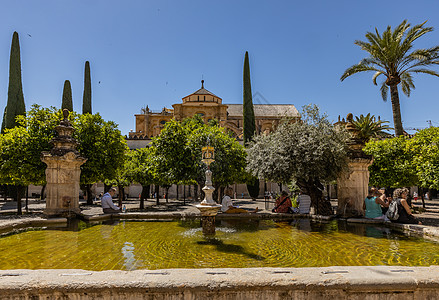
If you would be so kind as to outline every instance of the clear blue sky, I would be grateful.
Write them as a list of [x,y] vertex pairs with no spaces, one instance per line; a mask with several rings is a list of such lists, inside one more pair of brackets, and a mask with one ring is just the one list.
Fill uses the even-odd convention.
[[[365,33],[377,27],[382,32],[388,24],[394,27],[406,19],[414,25],[428,20],[427,24],[436,30],[419,39],[414,47],[421,48],[439,45],[439,4],[438,0],[400,1],[317,0],[299,1],[227,1],[67,0],[10,1],[2,0],[0,14],[0,111],[2,115],[7,98],[10,47],[13,32],[18,31],[20,38],[23,88],[27,110],[34,102],[43,106],[61,106],[63,82],[67,79],[72,83],[74,110],[82,111],[84,61],[89,60],[91,65],[93,112],[98,112],[107,120],[115,121],[124,135],[136,127],[134,117],[146,105],[156,111],[180,102],[182,98],[200,88],[200,80],[204,78],[206,88],[222,98],[224,103],[242,103],[242,71],[245,51],[249,51],[253,94],[258,92],[269,104],[293,104],[300,110],[304,104],[315,103],[334,120],[351,112],[355,115],[372,113],[392,122],[391,103],[383,102],[378,88],[372,84],[371,74],[357,74],[340,83],[339,78],[346,68],[357,62],[367,54],[354,44],[355,39],[364,40]],[[419,74],[415,79],[416,88],[410,98],[400,95],[404,127],[425,128],[429,119],[434,126],[439,126],[439,78]]]

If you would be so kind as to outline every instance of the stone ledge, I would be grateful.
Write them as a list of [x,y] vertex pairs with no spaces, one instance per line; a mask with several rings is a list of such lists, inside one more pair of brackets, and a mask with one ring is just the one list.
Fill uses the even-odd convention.
[[105,271],[99,272],[79,270],[0,270],[0,293],[3,299],[114,299],[197,299],[223,300],[228,299],[350,299],[436,299],[439,292],[439,267],[399,267],[387,266],[355,267],[340,266],[336,267],[308,268],[197,269],[138,270],[134,271]]

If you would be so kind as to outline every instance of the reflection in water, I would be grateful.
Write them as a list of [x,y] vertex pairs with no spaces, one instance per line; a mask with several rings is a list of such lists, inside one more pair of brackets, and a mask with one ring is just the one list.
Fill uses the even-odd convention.
[[121,250],[122,254],[124,258],[124,262],[123,264],[126,270],[133,270],[136,265],[136,261],[135,256],[133,252],[135,248],[134,249],[134,244],[130,242],[125,242],[125,243]]
[[203,236],[198,220],[167,222],[132,222],[126,221],[97,224],[79,223],[75,231],[45,230],[32,230],[0,238],[0,269],[15,269],[26,268],[30,269],[73,268],[89,270],[121,270],[181,268],[215,268],[234,267],[238,268],[267,267],[306,267],[378,265],[426,266],[439,264],[439,243],[406,236],[383,227],[348,224],[344,222],[315,222],[308,219],[299,219],[289,222],[268,220],[248,221],[240,220],[221,220],[218,224],[215,238],[207,239]]

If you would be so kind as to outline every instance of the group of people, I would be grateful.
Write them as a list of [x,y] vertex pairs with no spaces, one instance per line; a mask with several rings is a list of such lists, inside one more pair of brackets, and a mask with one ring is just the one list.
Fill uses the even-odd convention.
[[[412,213],[408,199],[409,191],[407,188],[402,188],[394,189],[393,196],[386,196],[385,189],[371,188],[367,196],[364,201],[363,207],[365,211],[365,218],[378,219],[389,221],[386,213],[391,203],[396,201],[398,216],[397,220],[389,220],[393,222],[409,224],[422,224]],[[292,200],[286,191],[282,191],[280,196],[276,199],[275,206],[272,211],[276,213],[309,213],[310,196],[301,194]],[[222,200],[222,204],[221,211],[225,213],[254,213],[258,212],[258,208],[251,210],[244,209],[232,203],[233,190],[230,186],[225,189],[225,194]],[[112,187],[102,196],[101,201],[102,209],[105,214],[119,213],[122,209],[114,204],[112,199],[116,192],[116,188]],[[301,207],[307,206],[308,211],[304,211],[298,208],[300,203],[302,203]]]
[[406,188],[402,188],[394,189],[393,196],[386,196],[385,189],[383,188],[378,189],[376,188],[371,188],[364,202],[363,207],[365,211],[365,217],[372,219],[379,219],[389,221],[387,214],[388,209],[392,201],[396,201],[397,209],[399,217],[395,220],[389,220],[396,223],[413,224],[422,224],[417,218],[413,216],[410,205],[408,201],[409,190]]
[[[310,197],[306,195],[300,195],[297,197],[291,199],[286,191],[282,191],[280,196],[276,199],[275,206],[272,211],[276,213],[309,213],[310,201]],[[231,198],[233,194],[233,190],[230,186],[225,189],[225,194],[222,200],[222,204],[221,211],[225,213],[234,213],[232,214],[241,213],[256,213],[259,209],[251,210],[244,209],[234,205]],[[300,212],[299,206],[299,202],[302,202],[302,207],[309,208]]]

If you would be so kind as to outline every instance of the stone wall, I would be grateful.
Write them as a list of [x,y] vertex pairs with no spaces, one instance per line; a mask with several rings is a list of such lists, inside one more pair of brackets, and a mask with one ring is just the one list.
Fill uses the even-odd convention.
[[159,299],[168,300],[185,299],[190,300],[201,299],[218,300],[241,299],[333,299],[367,300],[384,299],[437,299],[439,295],[439,267],[404,267],[379,266],[375,267],[335,267],[313,268],[265,268],[243,269],[197,269],[193,270],[183,269],[156,270],[116,271],[95,272],[79,270],[0,270],[0,294],[2,300],[23,299],[75,299],[79,300],[92,299]]

